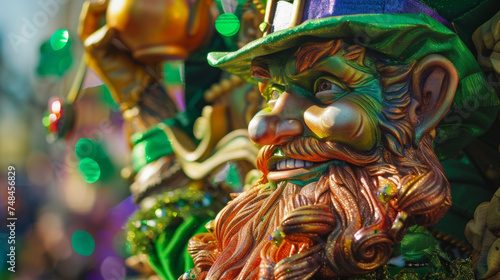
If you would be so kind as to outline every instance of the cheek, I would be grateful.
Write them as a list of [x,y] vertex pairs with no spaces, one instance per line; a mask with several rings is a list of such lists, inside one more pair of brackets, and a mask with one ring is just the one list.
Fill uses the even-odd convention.
[[347,101],[338,101],[326,107],[312,106],[307,109],[304,115],[304,121],[306,125],[315,136],[322,140],[329,140],[338,142],[360,151],[367,151],[372,149],[376,142],[377,138],[376,117],[370,115],[360,107],[354,103]]

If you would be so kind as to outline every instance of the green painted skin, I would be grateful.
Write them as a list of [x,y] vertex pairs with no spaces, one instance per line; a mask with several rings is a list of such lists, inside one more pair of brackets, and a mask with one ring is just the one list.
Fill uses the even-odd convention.
[[[361,151],[369,151],[381,145],[380,141],[381,133],[376,122],[381,116],[383,98],[380,82],[372,60],[365,57],[365,66],[360,65],[342,58],[343,50],[334,56],[323,58],[306,70],[296,73],[296,60],[293,49],[281,52],[273,55],[269,65],[270,79],[257,79],[263,86],[262,94],[270,104],[284,93],[295,96],[294,104],[290,103],[285,106],[295,106],[292,113],[288,112],[286,117],[292,118],[300,122],[305,129],[302,137],[313,137],[323,141],[331,140]],[[305,173],[295,174],[285,179],[297,185],[304,186],[317,180],[330,164],[346,164],[335,160],[332,160],[319,165]],[[322,91],[318,90],[318,83],[321,79],[330,82],[335,90]],[[364,125],[362,131],[353,138],[353,131],[357,128],[351,125],[352,121],[357,122],[361,119]],[[287,156],[278,148],[272,156],[285,158]],[[311,109],[324,111],[319,118],[310,113]],[[274,113],[268,108],[261,113],[265,115]],[[332,123],[325,123],[324,119],[332,119]],[[336,116],[328,112],[336,112]]]
[[[352,104],[359,109],[359,116],[369,123],[366,127],[367,131],[358,139],[354,139],[347,128],[338,130],[339,126],[333,124],[322,129],[314,128],[320,120],[308,118],[308,109],[296,104],[297,109],[301,111],[306,125],[311,133],[305,133],[305,137],[314,137],[321,140],[333,140],[361,151],[370,151],[376,144],[381,134],[376,124],[371,121],[379,118],[382,107],[383,98],[380,83],[376,78],[378,75],[375,69],[368,68],[342,58],[343,52],[331,57],[323,58],[310,68],[297,74],[295,59],[292,51],[288,50],[279,54],[278,60],[273,57],[269,70],[272,78],[268,80],[258,79],[266,84],[262,94],[269,102],[272,98],[272,92],[277,90],[281,94],[286,91],[295,93],[305,100],[310,101],[311,105],[320,108],[333,108],[343,113],[337,118],[350,119],[350,108],[336,106],[341,103]],[[317,85],[319,80],[326,79],[338,87],[340,91],[327,91],[321,97]],[[367,65],[374,67],[371,59],[365,59]],[[327,117],[332,114],[323,114]]]

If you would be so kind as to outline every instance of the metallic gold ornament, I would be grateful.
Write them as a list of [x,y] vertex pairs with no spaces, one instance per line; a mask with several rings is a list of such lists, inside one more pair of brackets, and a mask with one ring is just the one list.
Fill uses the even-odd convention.
[[135,59],[144,62],[149,62],[170,59],[187,59],[191,53],[207,43],[213,32],[213,25],[215,18],[213,12],[212,1],[206,0],[187,1],[183,0],[158,0],[148,1],[126,0],[110,0],[106,13],[106,24],[108,28],[117,30],[117,36],[129,49]]

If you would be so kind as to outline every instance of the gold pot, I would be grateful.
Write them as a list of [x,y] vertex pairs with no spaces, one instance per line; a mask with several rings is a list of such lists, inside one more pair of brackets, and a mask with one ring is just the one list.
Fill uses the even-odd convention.
[[135,59],[148,63],[169,59],[186,59],[191,53],[204,45],[212,35],[214,24],[214,18],[211,13],[213,0],[110,0],[106,15],[106,19],[108,27],[117,29],[120,40],[130,49]]

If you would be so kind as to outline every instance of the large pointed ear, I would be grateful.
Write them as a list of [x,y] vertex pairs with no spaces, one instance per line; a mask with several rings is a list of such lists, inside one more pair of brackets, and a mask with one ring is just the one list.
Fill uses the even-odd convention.
[[412,75],[411,101],[409,107],[408,113],[411,123],[415,129],[414,144],[419,143],[422,138],[433,130],[448,111],[452,103],[458,83],[459,78],[458,73],[452,62],[440,55],[433,54],[420,59],[414,67]]

